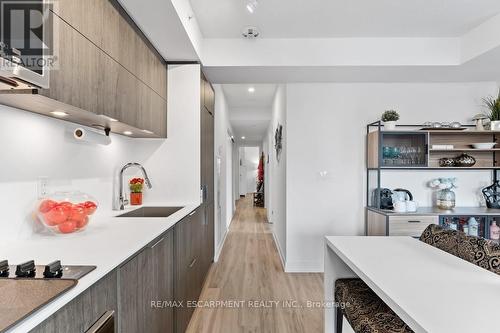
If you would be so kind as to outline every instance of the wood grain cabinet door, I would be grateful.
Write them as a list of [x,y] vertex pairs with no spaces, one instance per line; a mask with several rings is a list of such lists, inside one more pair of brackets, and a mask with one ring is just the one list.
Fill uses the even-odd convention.
[[175,332],[181,333],[185,332],[194,311],[194,307],[189,307],[187,303],[198,300],[201,290],[203,281],[199,280],[202,273],[202,267],[201,248],[202,244],[200,223],[199,222],[202,216],[202,210],[200,207],[178,223],[175,227],[175,278],[174,285],[175,301],[182,302],[182,306],[175,309]]
[[108,311],[115,311],[116,314],[118,309],[117,292],[117,272],[114,270],[89,288],[81,297],[83,302],[83,311],[84,331],[88,330],[102,315]]
[[143,250],[119,269],[119,332],[127,333],[146,332],[171,332],[173,328],[173,308],[158,306],[164,301],[173,301],[173,239],[172,232],[168,232]]
[[40,94],[56,100],[79,108],[94,113],[98,113],[97,100],[98,87],[96,83],[99,76],[97,62],[99,55],[99,49],[76,30],[69,25],[58,16],[50,12],[50,20],[54,27],[54,40],[58,45],[59,50],[57,58],[56,68],[52,69],[50,73],[50,89],[40,91]]
[[213,262],[214,256],[214,202],[204,204],[203,208],[204,210],[204,215],[200,222],[201,229],[203,233],[202,238],[202,274],[201,279],[203,283],[205,279]]
[[208,81],[205,81],[204,90],[204,104],[208,111],[213,115],[214,115],[215,94],[213,89],[211,85]]
[[79,297],[69,302],[69,303],[59,310],[49,318],[29,332],[31,333],[46,333],[69,332],[84,332],[83,309],[83,300]]
[[85,332],[107,311],[112,310],[117,311],[117,275],[116,271],[112,271],[93,285],[87,290],[73,300],[31,331],[33,333],[47,333],[70,332]]

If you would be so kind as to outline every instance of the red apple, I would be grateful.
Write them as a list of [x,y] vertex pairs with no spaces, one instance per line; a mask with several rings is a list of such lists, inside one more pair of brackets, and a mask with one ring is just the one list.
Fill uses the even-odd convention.
[[48,212],[56,206],[57,204],[55,201],[51,200],[43,200],[40,204],[38,209],[40,213],[44,214]]
[[77,222],[72,220],[68,220],[68,221],[62,223],[58,225],[58,229],[60,232],[65,234],[74,232],[76,230]]

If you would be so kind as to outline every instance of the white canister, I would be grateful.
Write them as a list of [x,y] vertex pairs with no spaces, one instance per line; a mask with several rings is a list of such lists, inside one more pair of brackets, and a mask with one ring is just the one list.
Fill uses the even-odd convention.
[[499,131],[500,129],[500,121],[491,121],[490,124],[490,129],[493,131]]
[[418,203],[414,201],[406,201],[406,211],[409,212],[416,212],[418,209]]
[[383,123],[384,125],[384,130],[391,131],[392,131],[396,129],[396,121],[388,121]]
[[406,203],[405,201],[397,201],[395,202],[394,203],[394,212],[401,213],[407,212]]

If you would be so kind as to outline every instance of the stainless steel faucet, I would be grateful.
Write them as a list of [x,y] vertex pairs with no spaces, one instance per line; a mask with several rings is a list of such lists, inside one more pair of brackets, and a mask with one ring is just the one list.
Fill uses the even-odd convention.
[[118,202],[119,206],[119,210],[124,210],[124,206],[128,204],[128,200],[126,199],[125,198],[123,191],[123,175],[125,171],[126,170],[131,167],[137,167],[142,171],[145,181],[145,183],[150,190],[152,187],[152,185],[146,171],[142,165],[138,163],[132,162],[133,163],[128,163],[124,166],[122,168],[119,175],[119,200]]

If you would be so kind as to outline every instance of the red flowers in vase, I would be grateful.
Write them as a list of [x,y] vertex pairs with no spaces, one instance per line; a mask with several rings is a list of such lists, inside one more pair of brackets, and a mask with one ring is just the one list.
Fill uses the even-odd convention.
[[142,199],[143,197],[142,192],[144,184],[144,179],[142,178],[134,178],[129,181],[130,195],[130,204],[133,205],[142,205]]

